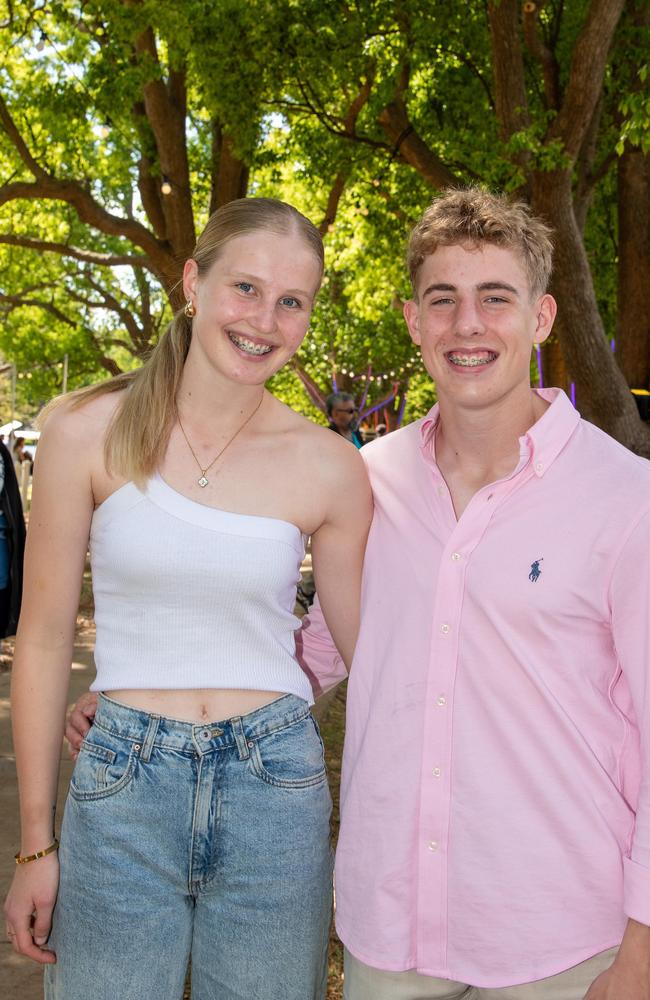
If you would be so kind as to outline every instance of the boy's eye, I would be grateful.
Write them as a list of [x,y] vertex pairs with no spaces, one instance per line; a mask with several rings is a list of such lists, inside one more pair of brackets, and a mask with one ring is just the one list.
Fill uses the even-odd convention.
[[281,299],[281,304],[286,306],[290,308],[300,308],[300,302],[295,298],[291,296],[286,296]]
[[253,287],[251,283],[243,281],[237,283],[236,287],[238,287],[242,292],[247,293],[253,290]]

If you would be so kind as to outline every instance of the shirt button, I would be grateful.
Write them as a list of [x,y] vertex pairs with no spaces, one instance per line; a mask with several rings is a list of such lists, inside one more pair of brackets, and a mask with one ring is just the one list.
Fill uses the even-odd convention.
[[446,705],[446,700],[445,696],[441,695],[437,697],[437,702],[438,706],[442,707]]
[[440,628],[440,631],[444,634],[448,634],[450,631],[450,625],[446,623],[443,623]]
[[539,462],[535,464],[535,469],[537,472],[541,472],[544,468],[543,463]]
[[437,489],[438,494],[440,495],[444,495],[446,491],[445,486],[443,485],[439,485]]
[[430,841],[428,844],[428,849],[433,852],[437,852],[439,844],[435,841]]
[[432,771],[433,776],[437,778],[440,777],[441,773],[441,769],[438,767],[434,767]]
[[458,552],[454,552],[451,557],[453,561],[459,561],[461,558],[461,554]]

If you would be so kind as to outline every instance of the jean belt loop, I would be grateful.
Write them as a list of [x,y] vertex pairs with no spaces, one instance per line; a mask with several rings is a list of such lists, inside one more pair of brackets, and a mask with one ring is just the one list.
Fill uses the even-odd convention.
[[150,715],[149,723],[140,754],[140,759],[147,763],[150,759],[155,737],[157,732],[160,721],[160,716],[156,715]]
[[250,757],[250,753],[247,741],[245,735],[241,717],[233,717],[230,721],[235,739],[239,760],[245,760]]

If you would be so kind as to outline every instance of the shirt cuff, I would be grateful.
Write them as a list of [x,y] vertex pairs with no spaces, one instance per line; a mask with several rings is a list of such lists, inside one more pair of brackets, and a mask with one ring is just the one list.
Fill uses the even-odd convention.
[[643,924],[650,926],[650,869],[646,868],[629,858],[623,858],[624,870],[624,911],[626,916]]

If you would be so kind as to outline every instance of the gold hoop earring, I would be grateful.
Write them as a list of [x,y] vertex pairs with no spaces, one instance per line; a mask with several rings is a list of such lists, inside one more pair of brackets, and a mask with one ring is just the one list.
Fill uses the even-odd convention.
[[184,315],[188,318],[193,318],[196,314],[196,309],[190,298],[188,299],[184,308]]

